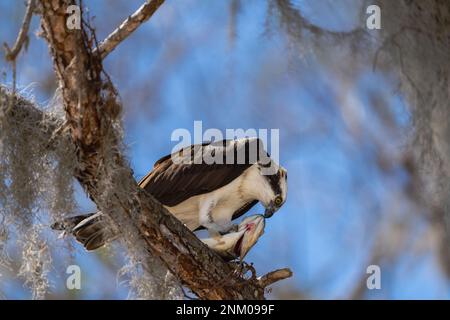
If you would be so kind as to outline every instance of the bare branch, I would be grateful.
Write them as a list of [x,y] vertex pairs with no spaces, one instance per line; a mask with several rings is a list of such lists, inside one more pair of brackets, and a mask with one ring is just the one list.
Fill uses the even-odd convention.
[[112,51],[124,40],[133,32],[143,23],[149,19],[164,2],[164,0],[147,0],[135,13],[130,16],[115,30],[104,40],[99,44],[99,47],[94,50],[94,53],[100,52],[101,59],[103,59]]
[[27,38],[29,28],[35,4],[35,0],[29,0],[28,3],[22,25],[15,43],[11,50],[5,41],[4,45],[3,43],[6,53],[5,57],[7,61],[14,61],[21,50]]
[[263,276],[258,279],[258,282],[261,287],[265,288],[269,286],[278,281],[289,278],[293,275],[292,271],[288,268],[284,268],[282,269],[275,270],[271,272],[270,272]]
[[[28,32],[35,5],[35,0],[29,0],[27,6],[25,15],[17,38],[12,49],[11,50],[6,42],[3,44],[5,51],[5,60],[12,62],[13,89],[14,94],[16,90],[16,59],[28,37]],[[14,103],[15,94],[11,95],[12,98],[9,110]]]

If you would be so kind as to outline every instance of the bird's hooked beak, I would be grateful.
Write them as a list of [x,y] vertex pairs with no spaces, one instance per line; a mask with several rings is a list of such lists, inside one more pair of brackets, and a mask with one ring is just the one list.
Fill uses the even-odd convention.
[[246,229],[238,244],[239,255],[241,262],[252,247],[253,247],[264,232],[265,222],[264,216],[260,215],[255,215],[247,218],[243,220],[239,226],[240,230]]
[[264,218],[269,218],[273,216],[273,215],[277,210],[278,209],[274,202],[275,201],[270,201],[268,205],[265,208]]

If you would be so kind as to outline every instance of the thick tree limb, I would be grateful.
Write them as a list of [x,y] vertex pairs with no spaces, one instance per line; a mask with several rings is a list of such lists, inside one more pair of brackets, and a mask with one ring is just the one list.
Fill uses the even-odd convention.
[[[68,124],[73,142],[76,146],[79,166],[75,176],[101,211],[108,213],[115,212],[119,215],[112,215],[113,220],[123,216],[134,227],[142,239],[147,252],[160,258],[171,272],[186,286],[202,299],[264,299],[264,287],[255,279],[246,280],[239,275],[216,254],[203,244],[200,240],[148,193],[138,187],[133,177],[132,172],[119,150],[117,136],[112,137],[113,163],[107,164],[105,149],[111,149],[111,133],[114,133],[113,124],[116,114],[111,111],[121,107],[114,99],[115,91],[110,83],[102,78],[102,64],[99,55],[93,53],[88,36],[84,30],[66,30],[66,7],[75,3],[74,1],[64,0],[40,0],[42,8],[42,23],[43,35],[49,44],[57,76],[60,83]],[[121,172],[120,178],[113,182],[115,191],[105,199],[102,182],[110,176],[114,176],[115,172]]]
[[147,0],[135,13],[130,16],[115,30],[103,41],[99,45],[94,52],[98,51],[102,59],[104,58],[112,51],[117,47],[117,45],[125,39],[133,32],[143,23],[149,19],[164,2],[164,0]]

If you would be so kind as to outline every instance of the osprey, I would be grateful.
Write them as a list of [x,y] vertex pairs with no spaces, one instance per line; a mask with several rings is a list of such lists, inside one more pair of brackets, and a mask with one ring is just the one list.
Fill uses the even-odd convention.
[[[287,192],[287,174],[286,170],[274,162],[266,152],[260,139],[255,138],[233,139],[192,145],[163,157],[156,162],[152,170],[139,182],[139,186],[151,194],[164,205],[167,210],[187,226],[191,231],[195,231],[206,228],[213,237],[233,231],[237,231],[239,227],[231,222],[243,215],[260,201],[265,208],[264,218],[269,218],[285,203]],[[105,233],[101,231],[105,226],[103,213],[95,213],[66,219],[62,224],[54,224],[55,229],[70,231],[89,251],[101,246],[108,240]]]
[[224,235],[203,239],[200,240],[226,260],[233,260],[238,258],[242,261],[245,256],[254,245],[264,232],[265,218],[261,215],[254,215],[244,218],[238,227],[238,231],[228,233]]
[[271,160],[264,148],[261,140],[254,138],[245,139],[227,140],[190,146],[172,154],[165,156],[156,162],[152,171],[139,182],[140,186],[151,194],[190,229],[194,231],[204,228],[208,229],[213,235],[217,233],[225,233],[237,226],[232,226],[231,221],[243,215],[253,207],[256,203],[261,202],[265,208],[265,218],[271,217],[286,201],[287,189],[287,171]]

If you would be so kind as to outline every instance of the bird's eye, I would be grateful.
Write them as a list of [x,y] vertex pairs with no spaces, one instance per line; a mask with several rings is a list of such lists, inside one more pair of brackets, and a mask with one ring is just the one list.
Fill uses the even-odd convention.
[[274,201],[274,202],[276,206],[280,206],[282,203],[283,202],[281,197],[279,196],[277,196]]

